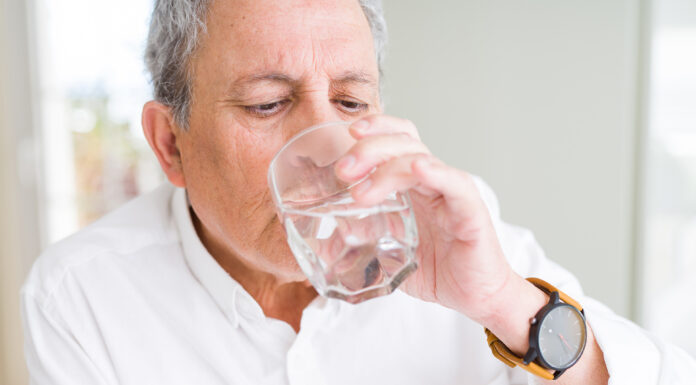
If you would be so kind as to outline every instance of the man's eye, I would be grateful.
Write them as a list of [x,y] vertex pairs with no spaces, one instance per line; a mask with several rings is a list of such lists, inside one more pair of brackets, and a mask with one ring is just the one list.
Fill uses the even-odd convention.
[[364,111],[368,109],[368,105],[366,104],[351,100],[337,100],[336,102],[339,104],[341,108],[347,112],[360,112]]
[[277,101],[275,102],[256,105],[244,106],[244,109],[253,114],[259,117],[265,117],[270,116],[280,111],[287,104],[288,100],[283,100],[281,101]]

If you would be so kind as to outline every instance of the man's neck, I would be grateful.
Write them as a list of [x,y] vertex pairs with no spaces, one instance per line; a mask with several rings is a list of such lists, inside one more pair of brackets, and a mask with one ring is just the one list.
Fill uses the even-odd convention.
[[302,312],[318,294],[308,281],[292,281],[284,280],[270,273],[255,269],[246,264],[232,253],[228,252],[224,245],[217,242],[205,228],[192,210],[190,210],[195,229],[201,241],[209,252],[222,268],[246,290],[258,303],[267,317],[278,319],[287,322],[295,331],[299,333]]

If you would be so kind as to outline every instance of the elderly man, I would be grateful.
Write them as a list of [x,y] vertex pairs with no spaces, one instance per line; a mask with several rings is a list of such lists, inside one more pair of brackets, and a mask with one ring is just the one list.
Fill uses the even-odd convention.
[[[27,361],[34,384],[518,384],[555,377],[563,384],[669,384],[696,374],[693,362],[680,350],[660,343],[591,299],[584,297],[574,277],[546,259],[529,232],[501,222],[494,194],[483,182],[436,159],[418,139],[418,132],[410,122],[381,114],[379,80],[386,31],[378,0],[158,0],[152,16],[146,58],[155,89],[155,99],[144,106],[142,120],[145,134],[170,183],[128,204],[70,238],[53,246],[38,260],[23,290]],[[376,169],[353,195],[364,204],[378,202],[393,190],[410,191],[419,227],[418,269],[395,293],[356,305],[318,296],[296,264],[270,199],[265,177],[271,157],[294,134],[317,123],[340,120],[353,122],[349,130],[358,142],[336,167],[337,176],[350,182]],[[557,321],[561,328],[578,331],[573,343],[530,320],[547,316],[551,305],[565,305],[570,321]],[[564,295],[547,284],[523,279],[538,275],[569,295]],[[547,334],[559,350],[545,349],[542,332]],[[553,364],[564,355],[574,358],[564,364]],[[525,366],[533,375],[504,364]],[[575,300],[585,306],[583,318]]]

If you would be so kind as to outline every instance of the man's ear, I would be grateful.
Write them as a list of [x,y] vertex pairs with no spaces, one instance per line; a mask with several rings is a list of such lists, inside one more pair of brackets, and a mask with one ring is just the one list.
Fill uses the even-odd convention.
[[171,183],[178,187],[185,187],[185,179],[183,173],[180,153],[177,144],[177,134],[179,134],[179,129],[174,120],[170,108],[157,101],[149,101],[144,105],[142,113],[142,124],[145,135],[150,146],[154,152],[160,164],[162,169]]

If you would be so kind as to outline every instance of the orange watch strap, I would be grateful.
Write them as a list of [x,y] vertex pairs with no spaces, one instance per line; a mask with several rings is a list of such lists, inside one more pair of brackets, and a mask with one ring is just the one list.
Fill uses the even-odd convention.
[[[528,364],[524,364],[523,358],[516,355],[496,336],[491,331],[486,328],[485,331],[487,338],[487,342],[494,356],[508,366],[513,367],[518,366],[527,371],[539,377],[549,380],[554,380],[554,371],[545,368],[532,361]],[[527,278],[528,281],[549,294],[555,291],[559,293],[559,298],[564,302],[574,307],[579,311],[583,311],[579,303],[559,290],[554,286],[545,281],[538,278]]]
[[531,277],[526,279],[539,288],[543,290],[548,294],[553,293],[551,292],[557,291],[561,300],[566,303],[574,307],[579,311],[582,312],[583,309],[581,305],[563,292],[559,290],[554,286],[543,280],[536,278]]
[[487,340],[492,352],[495,357],[510,367],[518,366],[531,373],[539,377],[549,380],[554,380],[554,374],[549,370],[542,367],[534,362],[530,362],[529,364],[524,364],[523,359],[517,356],[513,353],[488,329],[484,329],[487,336]]

